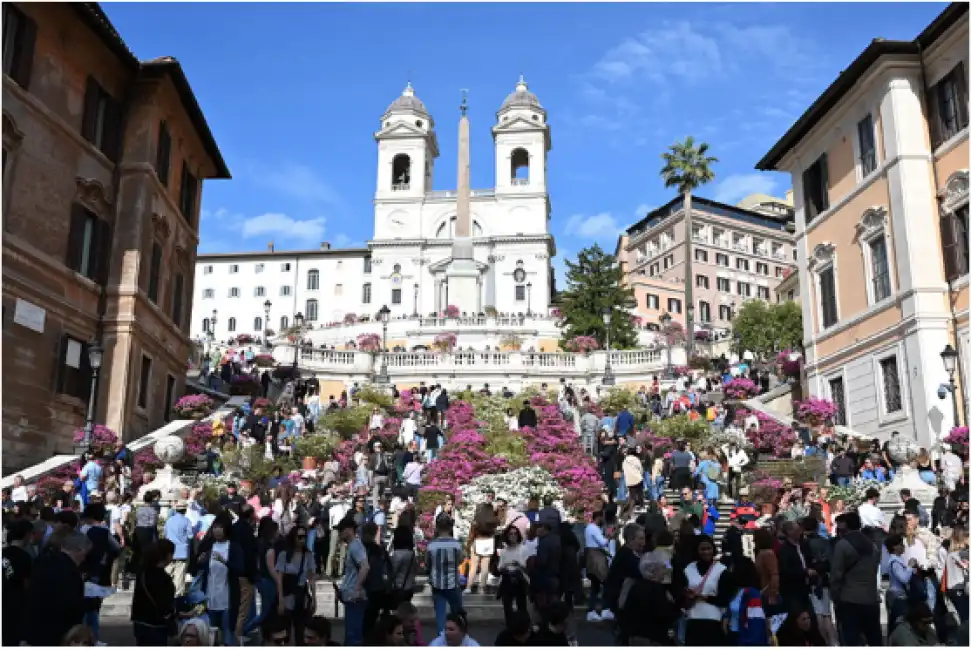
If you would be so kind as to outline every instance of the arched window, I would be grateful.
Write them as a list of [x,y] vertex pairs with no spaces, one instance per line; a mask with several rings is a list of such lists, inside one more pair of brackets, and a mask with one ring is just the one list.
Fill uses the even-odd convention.
[[230,332],[235,332],[236,330],[236,320],[233,316],[228,319],[227,330]]
[[285,316],[281,316],[280,321],[280,329],[281,331],[286,330],[289,326],[289,320],[288,316],[283,315]]
[[306,302],[305,317],[306,321],[310,322],[314,322],[318,320],[318,301],[315,299],[308,299]]
[[[436,232],[436,238],[445,239],[452,239],[454,235],[456,221],[456,217],[452,217],[448,220],[440,225]],[[472,230],[472,237],[479,237],[483,236],[483,231],[480,225],[477,221],[473,221]]]
[[319,290],[319,271],[315,269],[310,269],[307,274],[307,290]]
[[411,163],[410,157],[405,154],[397,154],[392,161],[392,183],[391,187],[392,191],[405,191],[410,189]]
[[511,175],[512,185],[529,185],[529,154],[525,149],[517,148],[511,153],[511,166],[510,171]]
[[262,317],[255,317],[254,322],[254,332],[263,332],[263,321]]
[[204,333],[209,333],[210,327],[210,319],[208,318],[204,318],[202,324],[202,329]]

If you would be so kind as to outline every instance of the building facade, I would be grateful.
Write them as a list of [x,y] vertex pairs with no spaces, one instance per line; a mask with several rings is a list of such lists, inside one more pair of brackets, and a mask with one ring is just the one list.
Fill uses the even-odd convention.
[[3,390],[3,466],[6,471],[71,449],[74,430],[84,425],[93,383],[89,352],[94,341],[104,349],[94,401],[94,418],[130,440],[168,420],[170,404],[182,393],[190,347],[188,320],[198,237],[199,204],[203,179],[230,176],[179,63],[171,57],[141,62],[129,51],[97,3],[5,3],[3,49]]
[[[456,191],[433,191],[434,163],[439,153],[434,119],[409,85],[382,115],[379,129],[374,135],[377,145],[377,166],[372,238],[365,249],[201,255],[197,264],[198,281],[193,299],[192,335],[203,338],[216,309],[216,341],[225,341],[243,333],[261,337],[265,324],[264,301],[271,300],[270,329],[277,330],[299,312],[315,327],[344,319],[347,314],[372,316],[386,304],[394,317],[441,314],[450,303],[446,271],[450,262],[456,217]],[[546,111],[522,79],[498,110],[493,132],[496,181],[493,189],[472,190],[470,199],[475,263],[478,269],[478,312],[495,310],[505,314],[548,313],[552,289],[552,258],[556,249],[549,230],[550,204],[546,181],[547,157],[551,143]]]
[[[696,332],[707,330],[721,337],[728,331],[733,314],[745,301],[753,299],[774,300],[774,288],[795,266],[793,235],[785,228],[792,218],[791,206],[783,199],[765,196],[747,198],[749,208],[727,205],[699,197],[692,199],[692,250]],[[634,289],[638,306],[633,312],[649,324],[656,324],[663,313],[671,314],[672,319],[685,324],[684,283],[685,227],[683,200],[679,197],[650,213],[620,236],[616,252],[625,283]]]
[[832,399],[838,405],[838,422],[868,436],[887,437],[893,429],[915,436],[921,445],[929,448],[955,424],[951,396],[939,397],[940,387],[949,381],[940,354],[948,343],[961,354],[956,379],[959,398],[968,370],[968,4],[954,3],[913,41],[874,40],[763,158],[757,168],[791,172],[795,193],[799,278],[804,315],[807,378],[811,393]]

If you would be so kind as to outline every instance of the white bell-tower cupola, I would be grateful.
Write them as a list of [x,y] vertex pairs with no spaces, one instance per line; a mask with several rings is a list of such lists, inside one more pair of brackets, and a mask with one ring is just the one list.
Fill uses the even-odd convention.
[[546,112],[535,95],[530,91],[522,74],[514,92],[508,95],[496,115],[497,123],[492,130],[495,144],[496,174],[496,194],[546,194],[547,153],[551,150],[551,140]]
[[387,109],[381,119],[381,128],[373,135],[378,144],[378,163],[376,200],[412,199],[423,198],[426,191],[432,190],[432,182],[434,161],[439,155],[437,139],[434,129],[434,121],[409,82],[403,92]]

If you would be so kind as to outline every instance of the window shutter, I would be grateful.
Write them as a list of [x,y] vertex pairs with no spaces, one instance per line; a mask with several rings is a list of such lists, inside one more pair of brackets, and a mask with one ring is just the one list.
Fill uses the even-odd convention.
[[184,283],[184,276],[181,274],[177,274],[174,281],[172,313],[172,319],[178,329],[182,330],[183,287]]
[[95,223],[96,246],[94,252],[94,259],[96,260],[97,268],[93,278],[101,285],[107,285],[110,277],[112,255],[113,233],[112,225],[106,221],[98,218]]
[[161,247],[157,242],[153,242],[149,272],[148,297],[152,302],[157,304],[158,300],[161,259]]
[[94,143],[96,138],[98,113],[98,106],[101,90],[99,85],[94,78],[89,76],[86,83],[86,88],[84,102],[84,109],[81,134],[89,142]]
[[957,277],[959,273],[959,267],[957,255],[958,242],[955,236],[955,216],[952,214],[941,214],[940,224],[942,251],[944,263],[945,279],[949,281]]
[[967,126],[969,121],[968,110],[968,87],[964,63],[960,62],[951,73],[954,79],[955,87],[957,98],[957,111],[960,124],[962,128]]
[[16,43],[17,49],[13,54],[12,77],[25,90],[29,88],[36,40],[36,23],[21,12],[18,12],[18,31]]
[[159,179],[163,186],[167,186],[169,177],[170,158],[171,150],[171,139],[165,122],[164,121],[159,124],[159,130],[156,171]]
[[123,127],[122,120],[122,107],[121,102],[109,96],[106,96],[103,150],[106,156],[113,162],[118,162],[122,155],[121,147]]
[[66,265],[71,269],[75,271],[80,271],[81,262],[83,254],[84,238],[84,234],[87,218],[87,214],[84,208],[77,204],[72,204],[72,208],[70,218],[70,227],[67,246],[66,261]]
[[941,122],[940,101],[940,84],[930,87],[926,92],[926,104],[928,113],[927,117],[931,140],[932,149],[936,148],[942,140],[942,135],[943,130]]
[[818,174],[820,189],[821,204],[820,209],[821,213],[829,208],[828,166],[828,157],[826,153],[823,153],[818,160]]
[[66,334],[62,334],[59,339],[56,348],[56,362],[54,366],[54,385],[56,393],[61,394],[65,392],[65,383],[66,357],[68,337]]

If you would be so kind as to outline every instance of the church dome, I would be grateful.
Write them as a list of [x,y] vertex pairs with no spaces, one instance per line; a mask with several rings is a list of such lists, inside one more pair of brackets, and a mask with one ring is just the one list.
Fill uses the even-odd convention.
[[403,91],[401,96],[394,100],[387,109],[386,113],[405,111],[411,111],[423,114],[428,115],[427,109],[421,100],[415,95],[414,90],[410,82]]
[[515,91],[507,96],[500,109],[500,111],[512,108],[523,108],[532,109],[540,111],[544,110],[535,94],[529,91],[523,76],[521,75]]

